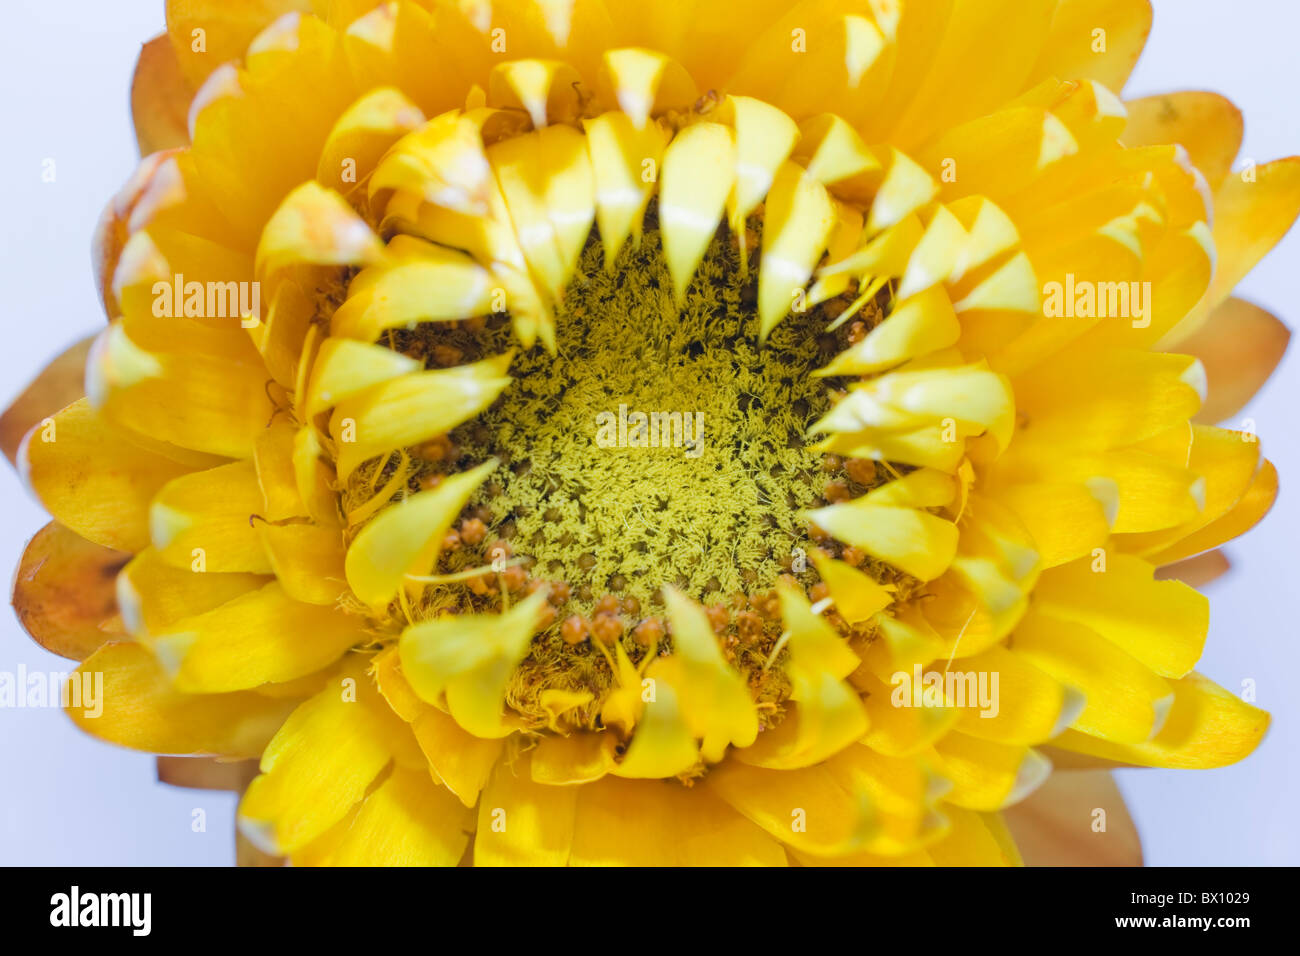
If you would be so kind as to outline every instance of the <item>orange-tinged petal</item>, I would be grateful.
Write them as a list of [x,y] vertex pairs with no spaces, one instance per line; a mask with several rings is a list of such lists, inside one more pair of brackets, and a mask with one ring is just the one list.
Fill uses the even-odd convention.
[[1126,146],[1147,146],[1176,143],[1187,149],[1190,159],[1205,177],[1210,189],[1217,189],[1229,172],[1240,147],[1244,131],[1243,115],[1228,99],[1214,92],[1184,91],[1145,97],[1125,102],[1128,116],[1122,139]]
[[88,337],[71,346],[50,362],[0,416],[0,447],[11,464],[16,464],[16,452],[25,434],[35,425],[84,396],[84,366],[94,337]]
[[1273,373],[1289,343],[1290,330],[1269,312],[1242,299],[1231,297],[1215,308],[1202,326],[1175,344],[1178,350],[1197,357],[1205,367],[1208,386],[1207,398],[1194,420],[1210,424],[1225,421],[1240,412]]
[[1300,157],[1290,157],[1246,169],[1227,178],[1214,196],[1213,239],[1217,257],[1214,278],[1201,304],[1169,333],[1163,342],[1174,343],[1186,338],[1206,321],[1208,314],[1228,298],[1238,283],[1281,241],[1300,213]]
[[188,144],[188,111],[194,90],[183,74],[175,48],[167,34],[161,34],[142,46],[133,77],[131,93],[132,115],[139,149],[142,156],[158,151]]
[[472,808],[478,801],[480,793],[502,753],[504,745],[503,740],[478,738],[466,731],[449,715],[435,707],[424,705],[412,724],[412,729],[433,773],[466,807]]
[[1278,473],[1271,462],[1264,461],[1247,491],[1227,514],[1165,549],[1147,557],[1152,561],[1162,566],[1216,547],[1254,527],[1270,510],[1278,494]]
[[223,63],[243,56],[250,42],[280,15],[291,10],[311,11],[310,0],[239,0],[233,3],[226,0],[166,0],[166,11],[168,33],[177,53],[184,74],[195,87],[202,82],[212,70]]

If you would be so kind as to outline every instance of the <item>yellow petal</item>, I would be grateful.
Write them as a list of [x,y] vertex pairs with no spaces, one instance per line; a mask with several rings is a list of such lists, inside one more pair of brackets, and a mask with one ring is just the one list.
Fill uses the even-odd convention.
[[259,590],[235,599],[212,610],[179,620],[150,637],[156,656],[173,675],[177,689],[199,693],[219,693],[253,688],[262,684],[286,682],[322,669],[365,638],[356,620],[340,610],[292,601],[276,581]]
[[702,754],[710,763],[719,760],[728,745],[747,747],[753,743],[758,729],[758,721],[752,700],[741,676],[726,664],[718,641],[703,609],[674,588],[669,587],[664,590],[666,606],[674,638],[675,660],[678,670],[674,684],[684,700],[687,718],[695,735],[702,739]]
[[[1086,704],[1081,690],[1065,684],[1031,663],[1029,659],[997,645],[976,655],[957,659],[945,666],[945,676],[955,673],[958,699],[951,702],[962,712],[956,727],[964,734],[1009,744],[1035,744],[1045,742],[1073,724]],[[991,692],[987,697],[979,691],[982,680]]]
[[979,813],[957,808],[946,808],[945,813],[950,817],[951,827],[948,836],[926,849],[934,865],[947,867],[970,866],[1020,866],[1022,861],[1011,835],[997,814]]
[[166,9],[168,33],[176,47],[186,77],[197,86],[216,65],[241,57],[254,37],[281,14],[294,9],[307,9],[307,5],[290,0],[242,0],[236,3],[207,0],[167,0]]
[[470,471],[453,476],[434,489],[417,494],[385,509],[359,533],[349,546],[345,565],[347,580],[357,598],[372,607],[382,607],[395,597],[406,581],[407,575],[426,575],[435,561],[444,536],[473,492],[496,466],[496,460],[492,460]]
[[367,344],[346,338],[331,337],[322,344],[317,356],[307,393],[304,413],[310,419],[320,412],[352,397],[372,386],[421,369],[421,362],[384,347]]
[[360,265],[375,262],[382,255],[382,245],[379,239],[338,193],[315,182],[306,182],[287,196],[265,226],[256,253],[256,271],[259,277],[273,276],[292,265]]
[[381,87],[367,92],[352,104],[336,121],[320,154],[317,166],[316,179],[322,185],[348,195],[366,180],[388,148],[404,135],[420,127],[425,121],[424,113],[399,90],[392,87]]
[[543,737],[532,755],[531,771],[532,779],[538,783],[553,786],[588,783],[601,778],[614,766],[614,749],[617,739],[611,734],[577,733],[567,737],[551,736]]
[[63,524],[89,541],[127,553],[141,550],[149,545],[148,515],[149,501],[167,482],[190,471],[186,465],[146,449],[124,437],[122,432],[106,423],[82,398],[33,429],[21,444],[18,455],[22,477],[48,511]]
[[763,199],[771,187],[777,171],[791,153],[800,135],[798,127],[789,116],[767,103],[750,97],[729,97],[735,131],[736,169],[735,189],[729,202],[729,221],[734,232],[740,233],[745,219]]
[[128,631],[145,642],[151,634],[162,631],[181,619],[204,613],[257,590],[269,582],[265,576],[241,573],[194,572],[190,566],[176,567],[164,561],[155,549],[147,548],[134,556],[118,575],[116,581],[117,603]]
[[96,339],[87,361],[86,388],[89,401],[106,419],[160,441],[224,457],[250,457],[255,438],[275,411],[267,392],[266,367],[259,361],[256,365],[203,354],[152,352],[133,342],[119,320]]
[[1047,616],[1084,625],[1107,639],[1162,677],[1178,678],[1188,673],[1200,656],[1208,628],[1208,603],[1203,596],[1177,581],[1153,581],[1154,567],[1139,558],[1113,552],[1106,554],[1103,566],[1088,558],[1044,572],[1035,591],[1036,606]]
[[1083,694],[1086,704],[1071,723],[1072,727],[1085,733],[1115,741],[1137,743],[1150,739],[1162,726],[1173,701],[1171,686],[1124,651],[1082,625],[1056,620],[1031,612],[1018,626],[1012,639],[1013,652],[1064,684],[1076,688]]
[[949,730],[959,717],[957,710],[942,703],[927,702],[924,698],[920,707],[895,707],[891,699],[893,687],[873,677],[864,667],[852,676],[852,681],[868,693],[864,699],[870,726],[863,740],[871,749],[888,756],[907,756],[921,752]]
[[[1050,34],[1032,76],[1056,76],[1064,79],[1087,78],[1098,80],[1115,92],[1121,90],[1138,59],[1151,29],[1152,13],[1149,0],[1061,0],[1052,18]],[[1098,47],[1098,40],[1104,40],[1104,47]],[[1097,30],[1105,31],[1099,38]]]
[[1011,805],[1022,799],[1043,783],[1051,771],[1051,763],[1036,751],[1024,746],[999,743],[977,738],[955,731],[947,734],[934,745],[941,762],[941,772],[954,783],[954,789],[945,797],[948,801],[966,809],[992,811]]
[[955,344],[962,330],[945,291],[936,285],[919,294],[897,303],[888,317],[874,328],[860,341],[837,355],[821,374],[827,375],[864,374],[880,371],[920,355],[940,350]]
[[857,502],[836,504],[806,512],[806,518],[839,540],[862,549],[871,555],[923,580],[934,579],[947,568],[956,552],[958,533],[953,523],[925,512],[903,507],[882,506]]
[[697,90],[691,77],[677,62],[655,50],[631,48],[604,51],[598,87],[605,100],[616,104],[638,130],[645,128],[649,117],[671,107],[684,108],[696,102]]
[[636,723],[635,731],[623,760],[611,769],[611,773],[627,778],[670,778],[687,771],[699,761],[700,754],[687,718],[688,713],[671,683],[664,667],[654,667],[647,678],[650,682],[648,693],[654,694],[646,703]]
[[374,456],[417,444],[444,433],[486,409],[511,382],[507,372],[512,355],[507,353],[468,365],[412,373],[377,385],[337,405],[331,419],[330,432],[340,444],[337,467],[340,480],[345,480],[361,463]]
[[1149,556],[1150,560],[1159,564],[1167,564],[1216,547],[1248,530],[1258,523],[1271,508],[1278,494],[1278,477],[1276,469],[1271,462],[1264,461],[1250,486],[1235,506],[1225,515],[1167,548]]
[[851,790],[824,765],[792,770],[771,770],[727,762],[715,768],[705,779],[705,789],[719,797],[771,836],[796,849],[818,855],[841,855],[863,848],[876,831],[875,814],[866,790]]
[[[675,781],[632,781],[610,777],[578,789],[577,807],[569,863],[576,866],[779,866],[785,864],[782,847],[751,822],[722,803],[704,787],[686,788]],[[637,827],[627,828],[627,819],[637,819]]]
[[478,801],[480,792],[487,782],[502,753],[504,742],[498,739],[483,739],[468,733],[452,717],[435,707],[424,705],[411,725],[420,747],[437,779],[467,807],[472,808]]
[[407,627],[399,643],[403,669],[411,685],[423,700],[438,705],[445,695],[446,708],[459,725],[479,737],[505,737],[513,731],[504,720],[504,693],[511,674],[526,653],[538,624],[547,595],[540,590],[504,614],[480,614],[443,617]]
[[834,205],[826,188],[794,162],[787,162],[779,168],[766,199],[763,232],[763,252],[760,263],[758,302],[760,342],[764,340],[792,307],[805,308],[799,300],[825,247],[836,220]]
[[455,866],[463,856],[469,839],[470,815],[457,805],[455,797],[420,771],[394,767],[392,773],[365,798],[336,840],[323,839],[330,847],[323,855],[314,855],[312,846],[305,851],[312,856],[311,864],[346,867],[404,867]]
[[867,575],[844,562],[831,559],[820,551],[814,551],[811,556],[818,573],[829,588],[838,614],[851,624],[857,624],[870,618],[893,602],[893,595]]
[[682,301],[687,287],[713,238],[736,177],[736,148],[732,131],[726,127],[712,123],[698,123],[679,133],[668,146],[664,156],[658,211],[665,255],[678,300]]
[[628,116],[618,112],[609,112],[585,122],[586,138],[594,180],[595,215],[604,249],[606,268],[613,269],[618,255],[629,235],[640,237],[643,215],[657,182],[657,171],[669,135],[657,123],[638,130]]
[[76,706],[67,711],[79,728],[101,739],[133,749],[157,753],[206,754],[235,758],[257,757],[294,707],[291,700],[277,700],[246,692],[211,695],[192,695],[177,691],[150,651],[136,643],[107,643],[82,663],[80,674],[103,674],[102,714]]
[[[1045,46],[1056,3],[1050,2],[1011,0],[954,0],[943,39],[929,64],[924,79],[890,139],[906,147],[923,141],[933,132],[962,119],[983,114],[1021,90],[1030,76],[1029,63]],[[997,31],[1000,56],[986,59],[977,77],[968,75],[968,64],[983,57],[983,39],[992,31]]]
[[530,759],[524,758],[515,762],[501,761],[497,764],[480,799],[474,849],[474,866],[564,866],[568,860],[575,827],[575,809],[581,788],[570,786],[551,786],[536,782],[530,772]]
[[1227,178],[1214,197],[1213,241],[1217,256],[1214,277],[1201,305],[1176,326],[1167,338],[1171,341],[1177,341],[1199,328],[1208,313],[1228,298],[1234,288],[1285,235],[1300,212],[1300,157],[1292,157],[1249,168],[1241,173]]
[[395,731],[407,732],[389,711],[386,718],[380,708],[387,709],[359,665],[347,671],[341,684],[336,680],[293,711],[262,754],[261,775],[251,783],[240,802],[238,824],[247,837],[268,852],[292,853],[325,832],[362,799],[373,780],[390,763]]
[[272,569],[257,532],[254,517],[264,510],[265,502],[252,461],[241,461],[202,471],[193,472],[172,480],[155,495],[149,510],[149,524],[152,542],[164,561],[177,567],[189,567],[194,571],[270,573]]
[[1148,766],[1201,769],[1225,766],[1244,758],[1258,745],[1269,725],[1269,715],[1194,672],[1173,683],[1175,699],[1162,729],[1149,742],[1133,744],[1114,743],[1070,730],[1054,743],[1067,750],[1124,763]]

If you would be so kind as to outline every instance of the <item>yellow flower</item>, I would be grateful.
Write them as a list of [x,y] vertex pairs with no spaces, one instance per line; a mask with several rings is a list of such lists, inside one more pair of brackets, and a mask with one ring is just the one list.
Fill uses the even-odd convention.
[[[168,32],[144,47],[132,96],[144,162],[106,212],[95,249],[110,326],[53,367],[4,419],[6,442],[29,428],[18,463],[55,520],[27,547],[14,603],[35,638],[105,677],[103,716],[69,710],[84,730],[128,747],[224,762],[163,761],[164,780],[246,783],[240,828],[256,848],[299,864],[990,864],[1034,860],[1043,827],[1069,798],[1126,817],[1110,780],[1086,767],[1219,767],[1252,751],[1268,717],[1196,673],[1209,615],[1196,584],[1223,561],[1214,548],[1262,518],[1278,487],[1253,435],[1212,427],[1236,412],[1276,364],[1287,335],[1276,319],[1229,295],[1300,210],[1300,160],[1231,172],[1242,124],[1226,100],[1196,92],[1123,103],[1117,97],[1151,27],[1147,0],[885,0],[725,3],[180,0],[168,4]],[[1103,856],[1128,863],[1138,853],[1129,828],[1113,823]],[[1017,824],[1001,815],[1046,782]]]

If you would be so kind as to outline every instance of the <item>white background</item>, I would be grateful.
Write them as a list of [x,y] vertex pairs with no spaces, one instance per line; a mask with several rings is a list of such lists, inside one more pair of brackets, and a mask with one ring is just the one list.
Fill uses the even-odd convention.
[[[59,350],[104,323],[89,265],[89,241],[99,210],[133,170],[136,149],[129,119],[128,84],[140,43],[162,29],[162,0],[6,0],[0,39],[0,180],[7,188],[0,221],[0,400],[9,398]],[[1300,864],[1300,824],[1296,823],[1300,706],[1296,683],[1300,654],[1296,620],[1297,495],[1290,493],[1300,469],[1294,416],[1300,397],[1294,348],[1273,380],[1244,413],[1256,421],[1266,452],[1282,473],[1284,492],[1266,524],[1227,548],[1235,569],[1212,587],[1212,628],[1201,671],[1232,690],[1248,677],[1257,683],[1259,704],[1273,713],[1273,727],[1258,752],[1238,766],[1212,771],[1125,770],[1119,774],[1151,864]],[[151,757],[109,747],[83,735],[57,710],[0,710],[0,864],[226,864],[232,861],[233,796],[157,785]],[[1289,0],[1157,0],[1154,35],[1126,93],[1130,96],[1188,88],[1214,89],[1231,97],[1247,115],[1243,157],[1262,161],[1300,152],[1300,59],[1296,49],[1300,4]],[[1294,323],[1300,315],[1300,231],[1289,236],[1244,282],[1238,292]],[[49,520],[9,469],[0,466],[0,565],[12,570],[24,541]],[[9,613],[0,612],[0,671],[65,669],[66,664],[33,644]],[[207,811],[207,832],[194,834],[189,823],[195,807]],[[56,160],[57,182],[40,181],[45,159]]]

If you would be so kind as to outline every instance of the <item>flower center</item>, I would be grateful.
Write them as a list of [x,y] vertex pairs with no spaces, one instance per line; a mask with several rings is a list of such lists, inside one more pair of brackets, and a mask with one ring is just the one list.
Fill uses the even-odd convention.
[[[493,458],[501,464],[469,502],[444,550],[436,573],[456,582],[433,586],[411,610],[418,618],[446,611],[492,613],[543,583],[550,588],[551,614],[513,680],[506,700],[524,717],[549,722],[541,697],[546,690],[590,692],[595,704],[574,722],[593,727],[599,702],[615,681],[607,649],[620,642],[633,662],[671,648],[660,589],[671,584],[706,606],[727,658],[748,677],[755,698],[779,705],[789,690],[774,660],[781,648],[781,622],[773,585],[786,573],[815,591],[817,578],[807,553],[818,545],[800,511],[862,493],[880,480],[870,462],[845,462],[814,450],[806,437],[811,425],[829,409],[834,382],[814,376],[861,326],[824,331],[847,299],[789,315],[760,347],[756,309],[758,255],[754,241],[744,270],[737,238],[724,228],[714,240],[680,304],[676,301],[652,204],[639,247],[628,244],[611,270],[605,267],[600,243],[593,233],[556,315],[556,354],[539,346],[515,353],[511,384],[489,409],[447,435],[407,452],[415,470],[411,480],[426,488]],[[383,343],[435,367],[460,365],[519,348],[508,314],[453,324],[428,323],[386,336]],[[363,468],[353,481],[374,482]]]
[[490,513],[489,527],[519,553],[533,557],[538,575],[572,584],[578,607],[585,609],[607,592],[655,603],[662,585],[671,584],[704,601],[719,601],[734,593],[770,587],[795,549],[809,547],[796,511],[815,504],[826,482],[819,455],[806,446],[803,435],[828,406],[825,383],[811,376],[830,354],[806,315],[781,326],[766,347],[759,348],[753,304],[757,275],[741,276],[738,250],[730,236],[716,239],[679,312],[652,218],[639,250],[625,250],[613,271],[602,268],[599,242],[591,241],[557,316],[557,355],[536,348],[518,357],[512,370],[517,379],[492,409],[451,435],[469,465],[495,455],[506,464],[471,503]]

